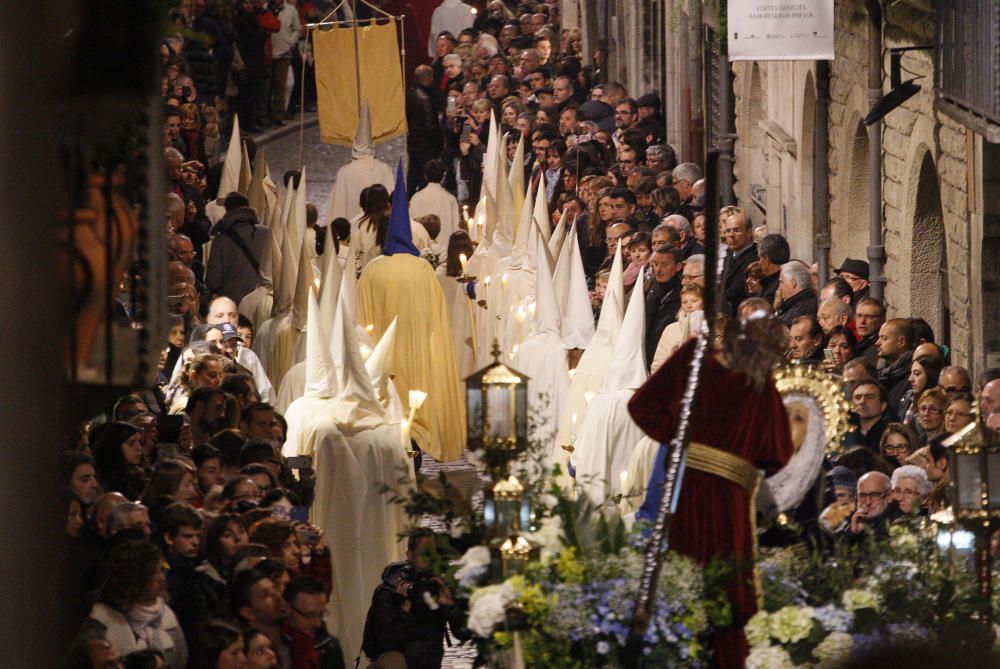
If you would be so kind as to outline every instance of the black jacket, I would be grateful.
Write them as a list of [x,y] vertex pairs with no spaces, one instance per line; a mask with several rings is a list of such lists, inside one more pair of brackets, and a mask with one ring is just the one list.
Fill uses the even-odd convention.
[[878,351],[876,345],[878,335],[877,331],[867,336],[860,341],[858,347],[859,357],[863,357],[873,364],[877,364],[878,360]]
[[220,594],[215,581],[205,574],[196,570],[196,563],[165,550],[165,559],[167,563],[166,579],[168,591],[170,595],[170,604],[187,639],[197,639],[199,625],[212,618],[224,618],[228,616],[226,599],[220,599]]
[[890,411],[894,416],[898,416],[902,406],[903,399],[910,388],[909,381],[909,376],[912,363],[912,351],[908,351],[879,371],[879,382],[888,392],[889,405]]
[[705,254],[705,248],[692,234],[681,248],[681,252],[684,259],[688,259],[692,255],[701,254]]
[[745,283],[747,267],[758,259],[758,252],[756,243],[751,243],[750,248],[744,250],[736,257],[730,249],[724,261],[723,282],[724,298],[729,307],[730,315],[735,316],[738,306],[747,296]]
[[867,433],[863,433],[860,428],[859,418],[856,413],[851,412],[849,419],[851,429],[845,435],[842,442],[845,450],[855,446],[864,446],[876,454],[880,454],[880,444],[882,436],[891,419],[887,412],[883,414],[875,424],[871,427]]
[[[270,242],[271,231],[267,227],[259,225],[256,213],[250,207],[241,207],[228,212],[211,230],[213,241],[206,270],[205,283],[207,287],[213,294],[227,296],[238,303],[246,295],[255,289],[259,280],[259,266],[265,249]],[[254,259],[252,263],[246,252],[233,238],[238,237]]]
[[438,103],[433,90],[429,87],[425,87],[418,84],[408,90],[406,96],[406,114],[408,127],[407,142],[407,150],[410,155],[428,159],[440,157],[443,146],[443,136],[438,117],[439,112]]
[[408,611],[402,610],[406,598],[398,593],[395,586],[400,581],[400,572],[408,566],[407,561],[389,564],[383,572],[383,583],[376,588],[366,622],[364,636],[364,653],[372,660],[389,651],[397,651],[404,655],[408,669],[440,669],[444,653],[444,638],[447,624],[456,636],[463,638],[467,636],[464,625],[465,613],[457,606],[441,606],[433,611],[421,602],[412,600]]
[[778,290],[780,277],[780,269],[769,276],[762,276],[760,283],[761,285],[761,292],[760,297],[766,300],[772,307]]
[[799,292],[782,302],[776,311],[776,315],[786,326],[790,327],[795,319],[804,315],[815,316],[817,312],[817,298],[815,293],[810,287]]
[[665,283],[654,281],[646,297],[646,336],[645,341],[646,363],[648,368],[651,363],[661,336],[665,328],[670,324],[676,321],[680,304],[681,274],[679,270],[672,279]]

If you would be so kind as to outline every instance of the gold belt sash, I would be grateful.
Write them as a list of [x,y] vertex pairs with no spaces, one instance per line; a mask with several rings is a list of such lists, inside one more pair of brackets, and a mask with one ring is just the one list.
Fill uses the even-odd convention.
[[728,452],[697,442],[690,442],[687,449],[686,465],[696,470],[715,475],[739,485],[749,494],[749,517],[751,540],[751,553],[753,561],[752,578],[758,609],[764,609],[763,595],[757,565],[757,554],[756,499],[760,477],[758,470],[747,460]]
[[757,469],[747,460],[728,452],[697,442],[690,442],[688,447],[686,464],[693,469],[715,475],[737,484],[744,488],[753,499],[757,487],[759,475]]

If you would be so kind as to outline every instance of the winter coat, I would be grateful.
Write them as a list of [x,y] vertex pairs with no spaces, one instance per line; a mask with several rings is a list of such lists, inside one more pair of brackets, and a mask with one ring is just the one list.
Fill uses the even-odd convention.
[[793,295],[789,298],[783,301],[776,311],[776,315],[786,326],[790,327],[796,318],[806,315],[815,317],[817,312],[817,298],[815,293],[810,287]]
[[651,288],[646,297],[646,324],[645,349],[647,368],[651,364],[661,337],[666,327],[677,320],[677,316],[680,308],[681,273],[679,270],[670,280],[665,283],[654,281]]
[[[241,207],[228,212],[212,229],[210,233],[213,239],[206,268],[205,285],[214,294],[227,296],[238,303],[246,295],[255,289],[259,281],[259,266],[265,249],[269,247],[271,231],[266,227],[258,223],[256,213],[250,207]],[[244,251],[233,238],[234,235],[239,237],[253,257],[257,267],[250,260]]]
[[[92,609],[80,632],[81,638],[104,638],[123,656],[141,649],[125,615],[103,603],[96,603]],[[184,635],[174,613],[169,606],[165,605],[159,628],[159,643],[169,669],[183,669],[187,668],[188,650]]]

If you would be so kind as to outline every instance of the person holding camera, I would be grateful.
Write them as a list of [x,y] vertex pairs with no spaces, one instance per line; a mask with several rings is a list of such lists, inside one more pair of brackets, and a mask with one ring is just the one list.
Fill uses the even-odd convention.
[[434,542],[433,533],[422,531],[409,537],[405,561],[389,564],[383,572],[382,582],[375,590],[366,621],[362,651],[375,663],[371,666],[394,666],[393,659],[398,665],[398,655],[404,656],[407,669],[440,669],[443,657],[446,626],[450,627],[453,635],[461,639],[469,637],[464,625],[464,615],[440,577],[434,574],[427,559]]

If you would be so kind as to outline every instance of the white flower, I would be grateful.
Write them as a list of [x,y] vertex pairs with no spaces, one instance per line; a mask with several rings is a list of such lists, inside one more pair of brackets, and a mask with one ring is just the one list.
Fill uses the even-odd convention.
[[598,654],[603,655],[607,654],[610,650],[610,646],[607,641],[601,640],[596,645],[596,650]]
[[872,609],[878,612],[881,608],[881,603],[879,595],[875,592],[866,590],[852,589],[844,591],[842,600],[845,607],[852,614],[861,609]]
[[809,607],[786,606],[770,616],[770,631],[772,636],[782,643],[794,643],[802,640],[809,636],[813,626],[813,609]]
[[516,595],[513,588],[508,582],[500,586],[490,586],[477,589],[470,598],[470,606],[467,626],[473,633],[482,638],[489,638],[498,624],[504,620],[507,606],[515,599]]
[[852,648],[853,640],[851,635],[843,632],[832,632],[821,642],[816,647],[813,652],[819,661],[815,668],[820,669],[832,668],[838,666],[848,659]]
[[745,669],[794,669],[794,666],[789,655],[784,649],[774,646],[758,646],[751,650],[745,664]]
[[749,620],[745,626],[744,631],[748,641],[751,646],[757,646],[768,645],[770,641],[770,624],[769,615],[765,610],[760,610]]
[[525,538],[530,542],[538,546],[540,550],[540,557],[543,563],[546,563],[561,551],[563,547],[560,537],[562,532],[561,519],[559,516],[551,516],[543,519],[539,528],[536,532],[525,534]]
[[458,562],[461,566],[455,573],[455,577],[459,582],[461,586],[467,588],[472,586],[476,580],[488,570],[491,560],[490,550],[484,546],[474,546],[466,551],[466,552]]

